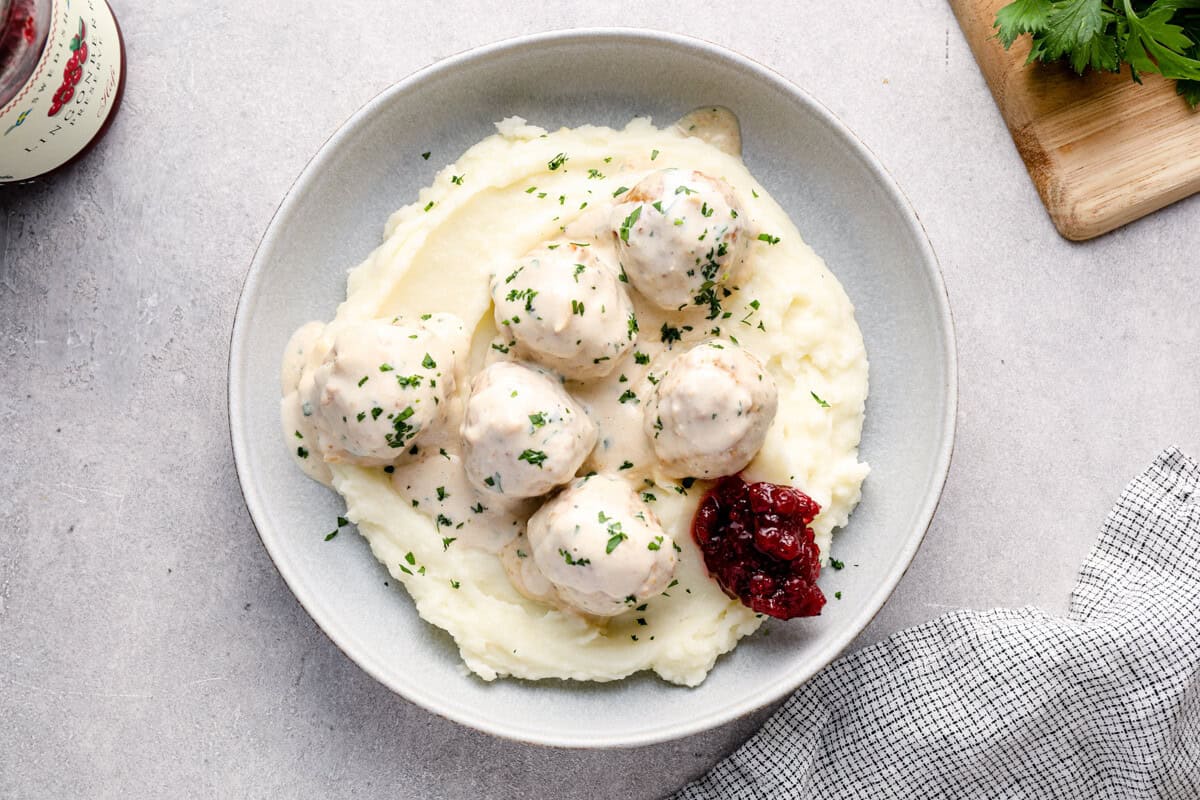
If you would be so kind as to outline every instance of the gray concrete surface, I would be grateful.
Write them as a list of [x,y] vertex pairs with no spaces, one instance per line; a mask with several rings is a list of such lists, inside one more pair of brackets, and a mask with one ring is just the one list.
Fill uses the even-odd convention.
[[1166,444],[1200,454],[1200,196],[1087,245],[1069,244],[1053,232],[948,8],[940,0],[762,3],[742,14],[680,2],[350,3],[114,0],[131,61],[124,105],[108,137],[87,159],[41,186],[0,190],[0,417],[5,435],[0,440],[0,797],[245,797],[646,798],[660,796],[704,770],[753,731],[761,716],[674,744],[613,753],[546,750],[492,739],[427,714],[372,682],[326,639],[292,598],[258,541],[241,501],[228,444],[225,383],[228,338],[238,293],[256,244],[284,193],[319,144],[355,109],[391,82],[443,56],[503,37],[553,28],[615,24],[665,29],[712,39],[770,65],[823,100],[879,155],[911,197],[941,258],[957,322],[962,388],[957,451],[938,516],[907,577],[858,645],[957,607],[1037,605],[1060,611],[1098,526],[1123,484]]

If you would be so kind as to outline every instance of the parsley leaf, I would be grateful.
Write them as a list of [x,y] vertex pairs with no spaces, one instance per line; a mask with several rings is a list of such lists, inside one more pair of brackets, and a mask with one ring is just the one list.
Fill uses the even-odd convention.
[[1119,73],[1123,63],[1129,63],[1132,80],[1141,83],[1141,73],[1158,73],[1177,82],[1177,91],[1193,108],[1200,104],[1200,10],[1194,0],[1026,0],[1014,0],[998,10],[995,20],[996,36],[1007,50],[1021,35],[1030,35],[1032,42],[1028,61],[1052,62],[1065,59],[1079,75],[1090,69]]

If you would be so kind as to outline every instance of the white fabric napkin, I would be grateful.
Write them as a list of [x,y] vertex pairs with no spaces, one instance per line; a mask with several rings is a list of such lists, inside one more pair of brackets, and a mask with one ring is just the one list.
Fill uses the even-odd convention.
[[837,660],[809,681],[739,750],[677,795],[680,799],[789,798],[1098,798],[1193,800],[1200,798],[1200,498],[1196,498],[1200,467],[1176,449],[1168,449],[1128,486],[1104,523],[1098,543],[1081,569],[1066,617],[1052,617],[1036,609],[953,612]]

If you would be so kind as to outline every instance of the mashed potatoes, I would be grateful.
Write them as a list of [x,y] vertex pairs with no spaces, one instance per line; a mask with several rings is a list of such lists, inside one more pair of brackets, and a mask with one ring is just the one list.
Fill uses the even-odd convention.
[[[469,149],[387,222],[384,242],[349,276],[347,297],[330,323],[306,325],[289,344],[283,369],[283,429],[302,469],[336,488],[376,556],[407,589],[422,617],[452,635],[468,668],[486,680],[506,676],[607,681],[650,669],[669,681],[691,686],[701,682],[718,657],[759,626],[761,619],[711,580],[690,534],[690,521],[707,483],[664,468],[656,454],[646,410],[680,356],[707,340],[732,342],[761,363],[775,384],[777,412],[745,474],[747,480],[796,485],[823,508],[813,525],[822,554],[857,502],[867,469],[857,458],[867,387],[867,361],[851,303],[837,281],[741,160],[735,122],[724,112],[690,114],[685,125],[658,130],[647,119],[635,119],[622,130],[588,126],[549,133],[515,118],[498,124],[499,132]],[[608,540],[608,553],[626,557],[641,579],[580,569],[605,551],[569,548],[559,516],[536,529],[537,560],[524,527],[545,499],[511,496],[467,479],[460,430],[472,381],[488,364],[525,357],[550,370],[581,353],[592,361],[557,370],[564,388],[596,427],[596,441],[576,474],[600,473],[633,491],[620,508],[648,519],[645,531],[630,521]],[[432,357],[446,381],[437,408],[447,423],[426,430],[387,467],[322,460],[298,388],[327,361],[340,332],[369,320],[415,320],[440,312],[454,315],[471,337],[469,352]],[[518,267],[551,264],[568,254],[581,280],[555,283],[553,312],[522,321],[539,308]],[[588,574],[588,603],[613,602],[612,586],[646,587],[647,596],[629,595],[625,612],[606,617],[554,601],[561,581]],[[696,249],[698,275],[645,256],[673,236],[721,238],[722,248]],[[523,408],[511,435],[535,441],[520,452],[525,468],[549,465],[550,454],[535,445],[552,415]],[[679,393],[702,396],[705,382],[674,377]],[[621,253],[637,248],[637,285],[631,285]],[[549,582],[534,562],[565,558]],[[585,341],[584,330],[596,330],[595,348]]]

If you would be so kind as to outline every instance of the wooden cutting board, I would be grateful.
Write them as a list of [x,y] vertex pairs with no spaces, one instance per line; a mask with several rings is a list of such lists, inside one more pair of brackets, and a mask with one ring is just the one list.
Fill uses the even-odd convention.
[[1068,239],[1085,241],[1200,191],[1200,110],[1193,112],[1175,92],[1174,83],[1149,74],[1141,87],[1132,82],[1127,66],[1122,74],[1088,72],[1082,79],[1064,65],[1024,65],[1030,48],[1028,35],[1018,40],[1008,52],[996,38],[993,24],[997,10],[1009,0],[949,0],[1054,225]]

